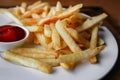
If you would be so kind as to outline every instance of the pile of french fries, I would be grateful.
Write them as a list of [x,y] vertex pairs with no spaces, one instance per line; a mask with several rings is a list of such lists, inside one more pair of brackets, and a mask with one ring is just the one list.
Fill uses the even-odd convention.
[[58,1],[54,7],[49,4],[50,3],[39,1],[36,2],[30,5],[24,2],[19,6],[14,7],[16,8],[0,9],[1,14],[2,13],[3,13],[12,19],[16,23],[24,26],[30,31],[30,35],[28,40],[24,45],[31,43],[36,45],[38,46],[42,46],[42,48],[30,47],[32,48],[26,47],[21,47],[8,50],[3,53],[3,57],[7,60],[17,64],[37,69],[43,71],[41,72],[49,73],[53,72],[53,67],[60,66],[65,69],[67,70],[72,69],[79,63],[84,59],[88,60],[91,64],[94,64],[98,62],[97,56],[105,47],[104,41],[100,38],[98,34],[101,23],[107,16],[107,14],[103,13],[99,15],[91,17],[85,16],[84,14],[80,13],[80,10],[83,6],[83,4],[79,4],[72,6],[67,7],[69,8],[63,8],[62,4]]

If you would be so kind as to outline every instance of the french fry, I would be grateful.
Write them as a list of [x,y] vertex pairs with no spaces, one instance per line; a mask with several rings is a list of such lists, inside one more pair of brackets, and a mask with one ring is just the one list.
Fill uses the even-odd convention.
[[[62,67],[63,68],[67,70],[73,69],[75,67],[75,63],[60,63],[60,64]],[[73,33],[74,33],[74,32],[73,31]]]
[[94,26],[92,31],[90,43],[90,48],[94,48],[97,47],[98,35],[99,24],[95,25],[97,26]]
[[73,62],[81,61],[81,60],[89,58],[96,55],[102,50],[106,47],[103,45],[104,46],[95,47],[97,48],[85,50],[79,53],[75,54],[63,55],[58,58],[58,61],[62,63],[66,63]]
[[13,53],[9,51],[5,51],[7,52],[4,52],[3,57],[7,60],[17,64],[22,65],[27,67],[34,68],[46,73],[51,73],[53,69],[52,70],[52,66],[46,63],[44,63],[34,59],[21,56],[17,54]]
[[82,4],[78,4],[74,6],[70,8],[69,8],[59,15],[58,14],[58,19],[61,19],[66,18],[70,16],[81,8],[82,8],[83,5]]
[[30,54],[28,53],[34,54],[35,53],[40,54],[44,54],[48,55],[46,54],[51,55],[57,55],[57,53],[55,51],[51,50],[43,50],[39,48],[12,48],[14,49],[10,49],[10,51],[15,53],[22,54],[20,53],[26,54]]
[[56,9],[56,13],[54,14],[58,15],[63,12],[62,4],[58,1],[57,0]]
[[22,6],[25,10],[27,7],[27,3],[26,2],[22,2],[21,4],[21,8]]
[[[46,54],[45,50],[41,50],[34,48],[18,48],[10,50],[11,52],[16,53],[22,56],[33,58],[38,59],[48,59],[52,58],[53,59],[57,57],[58,55],[56,54],[58,53],[54,54],[56,52],[51,53],[50,54],[50,49]],[[28,50],[29,50],[29,51],[28,52]],[[36,50],[36,51],[35,52],[35,50]],[[30,51],[31,51],[31,52],[30,53]],[[42,52],[43,52],[43,53],[42,54]],[[21,53],[22,53],[22,54],[21,55]]]
[[24,14],[27,8],[27,3],[26,2],[22,2],[20,8],[21,13]]
[[81,32],[92,27],[96,24],[98,23],[107,17],[107,14],[105,13],[103,13],[97,16],[91,17],[93,18],[89,18],[82,24],[83,25],[77,28],[78,32]]
[[[98,35],[99,24],[95,25],[97,26],[94,26],[92,31],[90,43],[90,48],[93,49],[96,47],[97,47]],[[95,64],[97,61],[97,57],[95,56],[92,57],[88,60],[93,64]]]
[[[76,64],[77,63],[60,63],[60,65],[63,69],[70,70],[74,68]],[[71,28],[66,28],[66,29],[71,36],[72,37],[76,40],[78,40],[78,36],[75,31]],[[66,52],[66,51],[63,53],[73,53],[71,52]],[[70,30],[69,31],[69,29],[70,29]],[[72,32],[72,33],[71,34],[71,32]]]
[[61,49],[61,45],[60,36],[57,31],[55,27],[52,31],[52,39],[53,47],[56,51],[57,50]]
[[56,27],[55,25],[56,29],[65,42],[71,50],[73,52],[80,52],[82,50],[80,48],[75,42],[65,29],[66,28],[63,28],[67,26],[63,23],[65,22],[59,21],[56,22]]

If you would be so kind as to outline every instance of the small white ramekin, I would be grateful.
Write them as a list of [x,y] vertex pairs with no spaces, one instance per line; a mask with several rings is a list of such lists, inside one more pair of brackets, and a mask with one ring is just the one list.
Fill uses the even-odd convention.
[[[29,36],[29,31],[23,26],[16,24],[5,24],[8,25],[14,26],[22,28],[25,32],[25,34],[26,34],[24,38],[17,41],[9,42],[0,42],[0,51],[4,51],[9,49],[21,46],[28,38]],[[0,26],[4,26],[5,25],[0,25]],[[19,36],[19,35],[18,34],[18,36]]]

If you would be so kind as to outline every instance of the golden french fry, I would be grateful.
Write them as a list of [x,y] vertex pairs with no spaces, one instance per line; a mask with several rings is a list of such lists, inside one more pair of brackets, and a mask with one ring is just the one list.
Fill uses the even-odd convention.
[[27,3],[26,2],[22,2],[21,4],[21,8],[22,6],[25,10],[27,7]]
[[[53,59],[57,57],[57,54],[49,54],[49,50],[47,54],[41,53],[36,51],[32,52],[30,52],[30,51],[35,50],[30,48],[25,48],[21,49],[22,48],[17,48],[17,51],[10,50],[11,52],[16,53],[22,56],[33,58],[38,59],[48,59],[52,58]],[[27,49],[28,50],[29,49],[29,53],[28,53]],[[43,51],[41,50],[41,52],[45,52]],[[23,50],[25,51],[21,51],[22,50]],[[20,53],[23,52],[22,54]],[[38,50],[37,48],[36,50]],[[35,53],[36,52],[38,53]],[[25,50],[25,49],[26,49],[26,50]]]
[[41,72],[50,73],[52,72],[52,66],[46,63],[44,63],[34,59],[21,56],[17,54],[13,53],[9,51],[5,51],[7,52],[4,52],[3,56],[5,59],[14,63],[28,67],[37,69],[43,71]]
[[81,9],[83,5],[82,4],[78,4],[74,6],[70,8],[69,8],[59,15],[58,14],[58,19],[61,19],[66,18],[70,16],[80,9],[80,7]]
[[62,5],[60,1],[57,1],[56,8],[56,13],[54,14],[58,15],[63,12],[63,10]]
[[103,45],[104,46],[100,46],[93,49],[89,49],[82,51],[79,53],[75,54],[63,55],[58,58],[58,61],[62,63],[64,63],[75,62],[80,61],[84,59],[89,58],[96,55],[102,50],[103,50],[105,46]]
[[107,14],[105,13],[103,13],[97,16],[91,17],[93,18],[89,18],[82,24],[83,25],[79,27],[76,29],[80,32],[81,32],[92,27],[96,24],[98,23],[107,17]]
[[64,27],[66,27],[66,23],[65,25],[64,22],[60,21],[57,21],[55,26],[56,28],[56,29],[65,42],[71,50],[73,52],[80,52],[82,50],[80,48],[72,38],[65,29]]
[[61,49],[61,45],[60,36],[57,31],[55,27],[52,31],[52,39],[53,47],[56,51],[57,50]]
[[98,35],[99,24],[95,25],[97,26],[94,26],[92,31],[90,43],[90,48],[94,48],[97,47]]
[[12,52],[22,54],[20,53],[26,54],[30,54],[28,53],[35,54],[33,53],[44,54],[48,55],[46,54],[51,55],[57,55],[57,53],[55,51],[51,50],[43,50],[39,48],[14,48],[9,50],[12,51]]
[[[99,24],[97,24],[97,25],[93,27],[91,37],[90,44],[90,48],[93,49],[96,47],[97,47],[98,35]],[[97,61],[97,57],[95,56],[92,57],[88,60],[93,64],[95,64]]]

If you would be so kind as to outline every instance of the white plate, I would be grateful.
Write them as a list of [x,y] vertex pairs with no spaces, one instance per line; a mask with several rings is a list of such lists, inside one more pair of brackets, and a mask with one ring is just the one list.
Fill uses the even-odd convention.
[[114,37],[110,31],[104,26],[102,26],[102,29],[99,34],[100,34],[100,35],[104,40],[106,44],[106,48],[101,52],[99,58],[99,63],[97,64],[93,64],[95,65],[88,63],[90,62],[86,62],[82,64],[77,66],[74,70],[70,71],[63,70],[61,67],[58,67],[54,68],[54,72],[51,74],[47,74],[40,71],[34,69],[28,68],[14,64],[11,63],[3,59],[1,55],[0,58],[0,80],[97,80],[102,78],[103,77],[111,70],[115,63],[117,59],[118,55],[118,46],[116,41]]

